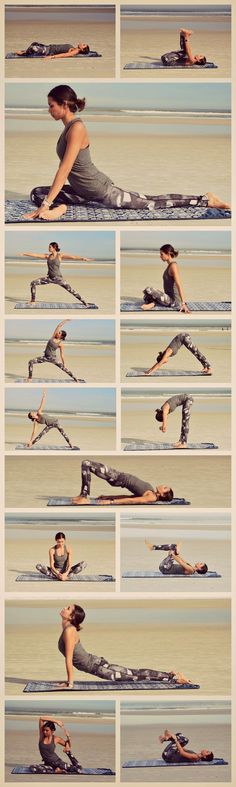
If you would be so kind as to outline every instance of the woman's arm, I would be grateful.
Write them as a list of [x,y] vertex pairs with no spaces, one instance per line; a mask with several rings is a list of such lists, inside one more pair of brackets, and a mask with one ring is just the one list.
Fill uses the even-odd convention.
[[116,498],[113,500],[108,499],[104,499],[98,500],[98,504],[112,504],[116,505],[129,504],[146,504],[156,502],[156,496],[154,492],[148,490],[143,496],[137,496],[139,497],[131,496],[125,496]]
[[186,759],[194,761],[198,761],[199,759],[198,755],[194,753],[186,752],[179,742],[177,736],[173,735],[172,738],[174,741],[180,754]]
[[65,649],[65,657],[67,676],[68,687],[73,687],[73,655],[75,644],[75,632],[73,628],[69,627],[64,630],[64,634],[63,634]]
[[85,140],[87,143],[87,134],[82,122],[78,122],[72,126],[71,126],[67,134],[66,140],[67,144],[64,156],[59,166],[51,187],[45,200],[45,203],[50,206],[64,185],[71,170],[74,162]]
[[21,253],[17,256],[22,257],[27,257],[39,259],[47,259],[48,254],[44,254],[28,253]]
[[167,362],[169,358],[172,354],[172,349],[168,347],[167,347],[163,354],[162,359],[154,364],[151,368],[146,371],[145,374],[150,374],[158,369]]
[[33,427],[30,439],[28,443],[27,442],[27,447],[31,447],[35,436],[37,431],[37,422],[35,421],[34,420]]
[[166,401],[162,407],[163,419],[162,423],[159,428],[163,433],[167,431],[167,425],[168,415],[170,411],[170,407],[168,403]]
[[60,571],[59,570],[55,568],[55,562],[54,547],[51,547],[49,550],[49,562],[50,568],[54,575],[60,579],[61,577]]
[[60,720],[53,717],[49,715],[45,715],[47,716],[40,717],[39,720],[39,732],[40,740],[43,734],[43,728],[44,724],[46,721],[50,721],[54,723],[58,726],[62,727],[64,726],[63,721]]
[[64,350],[63,343],[61,343],[60,345],[59,343],[59,348],[61,361],[63,365],[65,365],[65,361]]
[[185,302],[183,290],[182,288],[180,279],[178,266],[176,262],[173,262],[170,267],[171,271],[170,270],[172,277],[173,277],[177,287],[181,300],[181,306],[180,311],[182,312],[189,313],[189,310]]
[[71,319],[67,318],[63,320],[56,326],[56,327],[53,333],[51,338],[55,338],[58,332],[66,322],[71,321],[69,320]]
[[37,411],[38,414],[41,414],[43,411],[45,406],[46,398],[46,389],[43,389],[43,392],[41,401],[39,407]]
[[45,60],[52,59],[65,58],[72,57],[78,54],[78,47],[74,47],[76,48],[71,48],[68,52],[55,54],[56,55],[49,55],[44,58]]
[[88,261],[92,261],[96,258],[91,258],[83,257],[79,255],[70,255],[66,253],[62,253],[61,255],[61,259],[74,260]]
[[177,554],[173,553],[173,556],[176,562],[184,569],[186,573],[191,574],[195,573],[194,572],[194,568],[187,563],[180,555],[175,555]]

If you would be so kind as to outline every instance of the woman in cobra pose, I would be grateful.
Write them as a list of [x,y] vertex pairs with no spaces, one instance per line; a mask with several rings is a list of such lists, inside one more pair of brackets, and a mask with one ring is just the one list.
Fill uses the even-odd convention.
[[193,344],[191,337],[188,333],[181,333],[176,335],[165,350],[158,353],[156,361],[152,367],[146,371],[145,370],[145,375],[150,375],[167,363],[170,357],[177,354],[178,350],[183,346],[191,352],[203,366],[202,374],[211,375],[212,373],[212,369],[210,364],[207,360],[205,356],[201,353],[197,346]]
[[[33,423],[33,427],[31,436],[29,441],[27,444],[27,448],[30,448],[44,436],[53,428],[57,429],[63,437],[71,449],[73,449],[73,446],[69,439],[64,430],[58,422],[58,419],[54,416],[46,415],[48,414],[43,415],[43,411],[45,406],[46,400],[46,389],[44,389],[41,401],[37,411],[31,411],[28,413],[28,417]],[[44,427],[38,436],[36,436],[37,424],[43,425]]]
[[60,253],[59,245],[55,242],[51,242],[49,245],[49,254],[23,253],[19,256],[46,260],[48,271],[46,276],[32,281],[30,285],[31,293],[31,299],[30,303],[33,307],[36,301],[36,287],[40,285],[56,284],[64,289],[71,294],[85,306],[88,306],[87,302],[82,299],[81,295],[72,288],[63,278],[60,266],[61,262],[65,259],[70,260],[75,260],[90,261],[91,258],[87,258],[76,255],[70,255],[66,253]]
[[189,682],[182,674],[175,671],[169,672],[142,668],[140,669],[133,669],[110,663],[102,656],[96,656],[87,652],[83,647],[78,633],[85,616],[84,610],[76,604],[72,604],[62,609],[60,613],[62,620],[62,632],[58,642],[58,647],[60,652],[65,658],[67,675],[67,679],[66,683],[60,684],[60,688],[73,688],[73,668],[96,676],[107,680],[118,681],[150,681],[155,680],[180,684],[185,684]]
[[[68,733],[64,727],[63,721],[53,717],[48,716],[39,718],[39,750],[43,761],[46,767],[52,768],[53,772],[58,773],[80,773],[82,767],[77,760],[71,753],[71,741]],[[72,765],[68,765],[56,754],[55,749],[57,744],[63,746],[63,750],[67,755],[71,761]],[[54,734],[56,730],[56,725],[64,730],[66,738],[63,738]],[[34,767],[32,765],[32,772],[34,771]],[[37,765],[35,768],[35,772],[37,772]]]
[[[60,164],[51,186],[40,186],[33,188],[30,197],[36,209],[32,212],[25,214],[24,218],[51,220],[60,218],[67,210],[67,205],[75,205],[94,200],[105,206],[114,208],[145,209],[152,211],[161,207],[191,206],[229,208],[227,204],[223,202],[210,192],[199,196],[186,196],[181,194],[149,195],[126,191],[116,186],[108,176],[98,170],[92,162],[90,157],[89,138],[85,127],[81,121],[75,117],[75,112],[84,110],[85,100],[78,98],[75,92],[69,85],[59,85],[52,89],[48,95],[49,112],[55,121],[61,120],[64,126],[64,130],[57,143],[57,154],[60,160]],[[70,185],[64,185],[68,179]]]
[[144,303],[141,308],[144,310],[151,310],[158,304],[168,307],[175,307],[181,312],[190,313],[185,301],[183,290],[181,284],[178,266],[175,260],[177,257],[179,252],[175,250],[171,244],[164,244],[160,249],[160,259],[167,263],[167,265],[163,275],[163,284],[164,292],[150,287],[144,288]]
[[[28,381],[32,381],[33,371],[33,366],[36,364],[51,363],[59,368],[72,378],[75,382],[79,382],[78,381],[71,371],[69,371],[65,365],[63,342],[65,341],[66,335],[66,331],[61,330],[64,323],[70,321],[69,319],[65,319],[58,324],[53,333],[51,338],[48,341],[43,356],[39,356],[30,360],[28,364],[28,370],[29,372]],[[57,349],[58,351],[59,349],[61,361],[57,361],[56,356]]]

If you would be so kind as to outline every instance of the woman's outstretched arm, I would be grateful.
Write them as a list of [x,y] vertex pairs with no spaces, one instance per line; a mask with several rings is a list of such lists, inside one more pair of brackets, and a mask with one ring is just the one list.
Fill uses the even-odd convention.
[[39,406],[37,410],[37,413],[40,414],[43,412],[45,406],[46,400],[46,389],[43,389],[43,391],[41,401]]
[[17,256],[22,257],[28,257],[38,259],[47,259],[48,255],[46,254],[28,253],[21,253]]
[[160,361],[156,362],[152,367],[145,372],[145,375],[148,375],[154,372],[167,362],[169,357],[172,355],[172,349],[168,347],[164,352],[162,357]]
[[73,674],[73,655],[75,644],[75,630],[71,627],[67,627],[64,631],[63,635],[65,648],[65,657],[67,677],[68,687],[73,687],[73,681],[74,683]]
[[78,54],[78,47],[74,47],[67,51],[69,52],[54,54],[56,55],[48,55],[44,58],[45,60],[54,59],[73,57]]
[[181,305],[180,312],[190,313],[189,312],[189,310],[186,304],[180,278],[178,266],[176,262],[172,262],[170,267],[171,271],[171,273],[175,282],[181,299]]
[[90,261],[94,261],[95,259],[96,258],[91,258],[85,257],[78,255],[70,255],[66,253],[62,253],[61,255],[61,259],[73,260]]
[[55,338],[58,332],[66,322],[71,321],[69,320],[71,319],[67,318],[63,320],[56,326],[56,327],[53,333],[51,338]]
[[33,426],[33,427],[30,439],[27,444],[27,446],[29,449],[32,445],[34,439],[37,432],[37,421],[34,421]]

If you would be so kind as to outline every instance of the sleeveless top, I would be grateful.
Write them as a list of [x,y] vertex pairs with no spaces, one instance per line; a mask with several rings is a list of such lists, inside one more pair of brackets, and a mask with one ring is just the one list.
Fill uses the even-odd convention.
[[53,416],[48,415],[46,414],[44,415],[40,414],[39,416],[38,414],[38,418],[37,422],[44,425],[49,426],[53,425],[58,423],[58,419],[57,419]]
[[56,352],[58,349],[58,344],[52,337],[47,343],[44,354],[47,359],[50,360],[56,360]]
[[142,496],[144,492],[149,490],[155,492],[151,484],[140,479],[128,473],[120,472],[116,480],[111,482],[109,480],[109,484],[113,486],[119,486],[125,488],[135,496]]
[[38,743],[40,753],[42,758],[46,764],[50,765],[54,761],[57,756],[56,754],[55,756],[55,747],[54,736],[53,734],[51,743],[47,744],[42,741],[39,740],[39,745]]
[[49,44],[48,47],[49,52],[47,53],[50,55],[66,53],[71,49],[73,48],[73,44]]
[[[94,666],[100,662],[100,657],[95,656],[92,654],[87,652],[84,648],[80,641],[75,644],[73,654],[73,665],[79,670],[86,672],[92,671]],[[62,631],[58,641],[58,648],[61,654],[65,657],[65,653],[64,632]],[[67,624],[70,626],[71,624]]]
[[178,350],[180,349],[184,342],[183,341],[183,337],[186,335],[184,333],[178,334],[171,340],[171,341],[167,347],[172,349],[172,354],[173,356],[177,354]]
[[168,265],[163,274],[163,284],[164,292],[169,296],[176,306],[180,306],[181,304],[181,300],[176,283],[173,277],[169,274],[168,270],[169,266]]
[[47,258],[48,274],[51,279],[56,278],[54,277],[62,278],[62,274],[60,268],[61,261],[58,253],[55,257],[51,257],[51,255],[50,254]]
[[56,569],[60,569],[61,570],[65,569],[67,564],[67,560],[68,554],[66,546],[64,546],[64,552],[62,555],[58,555],[58,553],[56,549],[55,548],[54,557],[54,565]]
[[[78,155],[76,157],[71,170],[68,176],[68,180],[75,193],[83,198],[88,199],[101,200],[107,192],[108,188],[112,183],[111,179],[103,173],[98,170],[91,160],[89,145],[84,149],[79,151]],[[59,158],[62,162],[66,149],[66,140],[67,132],[74,123],[82,123],[81,120],[75,119],[68,123],[58,140],[56,151]]]
[[[169,412],[173,412],[176,408],[177,407],[183,405],[188,397],[188,394],[178,394],[171,397],[167,400],[166,400],[165,404],[168,403],[170,409]],[[162,410],[164,405],[163,404],[161,408]]]

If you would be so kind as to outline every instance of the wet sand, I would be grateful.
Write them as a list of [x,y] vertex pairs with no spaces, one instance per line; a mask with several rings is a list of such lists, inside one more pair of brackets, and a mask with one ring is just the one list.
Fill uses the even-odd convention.
[[[223,600],[202,600],[122,601],[96,601],[87,599],[81,602],[87,614],[80,641],[89,653],[101,654],[112,663],[138,668],[142,667],[169,671],[180,670],[189,680],[200,684],[200,689],[188,691],[186,699],[207,695],[226,695],[230,693],[230,627],[227,621],[230,602]],[[7,605],[6,630],[6,692],[8,696],[21,695],[27,680],[49,680],[62,681],[66,679],[65,660],[58,650],[57,644],[61,631],[59,612],[63,600],[46,602],[23,602],[19,605],[14,601]],[[94,676],[74,670],[76,680],[93,680]],[[73,593],[73,598],[80,603],[80,597]],[[57,690],[53,696],[63,696]],[[152,699],[149,691],[144,695]],[[177,697],[183,696],[180,688]],[[163,693],[158,694],[159,699],[163,699]],[[135,697],[144,697],[139,692]],[[75,698],[79,698],[80,694],[75,693]],[[131,696],[127,690],[125,697]],[[134,690],[130,694],[134,698]],[[172,698],[177,696],[174,691]]]
[[[186,16],[179,16],[172,24],[172,29],[168,29],[170,17],[165,21],[161,18],[140,16],[134,20],[133,14],[132,18],[124,17],[121,22],[121,78],[130,80],[170,78],[170,80],[182,78],[192,80],[213,80],[221,78],[231,78],[231,50],[230,31],[204,29],[204,23],[208,22],[210,15],[206,21],[203,17],[202,29],[196,29],[197,25],[192,18],[186,21]],[[207,60],[215,63],[219,67],[215,69],[172,69],[159,70],[123,71],[126,63],[138,61],[144,62],[153,61],[160,58],[163,53],[179,49],[179,30],[181,26],[189,28],[194,31],[190,39],[190,43],[194,53],[202,53],[207,56]]]
[[[42,78],[57,79],[63,75],[64,83],[70,78],[88,78],[93,79],[110,78],[115,76],[115,22],[113,9],[99,9],[100,21],[93,19],[93,8],[91,8],[91,21],[83,19],[81,14],[81,21],[77,24],[68,17],[61,22],[56,20],[56,9],[55,13],[55,20],[49,21],[47,17],[47,8],[45,8],[45,21],[37,19],[33,22],[25,20],[8,22],[6,26],[5,52],[22,50],[35,40],[45,43],[61,43],[68,42],[76,46],[78,41],[88,43],[91,50],[96,50],[103,56],[99,58],[66,58],[55,60],[46,60],[37,58],[10,60],[5,60],[5,76],[12,78]],[[110,16],[110,21],[106,18]]]
[[[230,457],[222,456],[183,456],[183,452],[177,456],[119,456],[93,455],[94,459],[123,472],[129,472],[144,480],[150,480],[151,485],[162,484],[169,484],[174,490],[175,496],[182,497],[191,502],[192,507],[208,508],[230,507]],[[62,457],[35,456],[33,462],[31,456],[6,456],[6,508],[42,508],[47,506],[48,498],[52,496],[75,496],[80,493],[81,483],[81,462],[87,455],[76,456],[68,454],[66,458]],[[92,498],[102,494],[125,494],[127,490],[111,487],[96,476],[92,476],[91,493]],[[79,506],[79,510],[84,512],[85,506]],[[159,511],[164,508],[156,506],[155,511]],[[152,506],[147,506],[148,512]]]
[[[63,428],[74,446],[78,446],[82,451],[95,451],[98,444],[102,450],[115,450],[116,446],[116,436],[115,419],[110,419],[109,423],[102,419],[99,426],[95,418],[87,418],[82,416],[79,418],[57,416],[60,424]],[[7,451],[14,452],[16,443],[22,443],[26,444],[30,437],[31,431],[31,424],[27,418],[27,412],[21,417],[6,416],[5,445]],[[41,448],[53,445],[59,446],[62,448],[67,448],[67,444],[62,436],[57,429],[49,431],[35,447],[33,450],[34,454],[37,446]],[[44,427],[42,426],[37,434],[39,434]]]
[[[86,380],[86,382],[111,383],[115,381],[115,345],[101,345],[92,347],[92,344],[88,346],[78,343],[78,347],[68,343],[65,350],[65,365],[75,376]],[[12,342],[6,344],[6,364],[5,368],[6,380],[15,382],[17,377],[23,377],[26,383],[28,375],[28,363],[30,359],[43,355],[45,347],[45,340],[41,345],[28,341],[27,346]],[[66,385],[70,379],[64,372],[53,364],[47,363],[34,365],[33,378],[33,382],[35,378],[41,380],[53,379],[63,381]]]
[[[98,306],[98,310],[85,311],[79,312],[76,308],[76,313],[82,313],[91,316],[101,314],[114,314],[115,308],[115,264],[101,264],[94,266],[90,263],[86,272],[86,264],[73,264],[73,268],[68,263],[61,266],[63,277],[81,296],[85,300],[94,303]],[[6,294],[5,305],[5,314],[31,315],[29,311],[15,311],[15,305],[19,300],[30,302],[30,281],[46,275],[47,266],[43,263],[39,265],[27,265],[23,262],[21,267],[17,265],[6,265],[6,275],[5,290]],[[36,302],[76,304],[75,297],[59,286],[52,284],[48,286],[38,286],[36,292]],[[49,311],[32,307],[32,313],[51,315]],[[61,316],[66,311],[58,309]],[[53,315],[57,313],[54,308]]]

